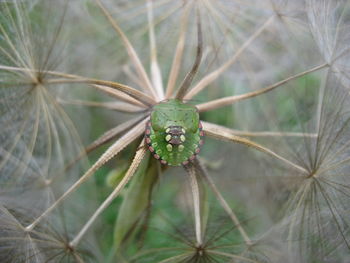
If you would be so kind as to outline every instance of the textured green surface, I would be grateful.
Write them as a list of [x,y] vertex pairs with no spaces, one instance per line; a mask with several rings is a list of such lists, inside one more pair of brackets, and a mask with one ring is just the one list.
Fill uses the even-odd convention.
[[[150,150],[155,158],[160,160],[164,164],[175,166],[186,164],[186,162],[194,159],[195,155],[199,153],[199,147],[201,143],[201,133],[198,110],[194,106],[187,104],[175,99],[172,99],[154,106],[153,111],[151,115],[151,119],[146,128],[146,142],[148,145]],[[167,128],[172,126],[181,127],[185,130],[184,137],[185,135],[185,141],[178,145],[174,144],[169,145],[170,143],[166,140],[167,132],[166,133]],[[183,145],[183,151],[180,150]],[[171,151],[168,150],[172,147]]]
[[167,101],[160,103],[154,106],[151,115],[151,120],[152,128],[157,132],[161,131],[165,131],[166,127],[173,126],[171,125],[177,126],[181,126],[185,128],[187,132],[195,133],[198,129],[199,121],[199,116],[198,111],[196,107],[192,105],[184,103],[176,99],[172,99]]

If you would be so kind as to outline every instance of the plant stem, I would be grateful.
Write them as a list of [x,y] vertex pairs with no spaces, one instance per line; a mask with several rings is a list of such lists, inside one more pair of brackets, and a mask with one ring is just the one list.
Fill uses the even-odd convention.
[[135,50],[126,36],[119,26],[108,11],[103,5],[101,1],[99,0],[95,0],[95,1],[109,22],[113,28],[121,38],[127,51],[129,56],[132,61],[137,72],[137,73],[144,84],[143,88],[151,93],[152,97],[157,100],[161,99],[158,96],[158,95],[153,87],[141,62]]
[[192,165],[190,167],[186,167],[186,170],[189,176],[190,184],[193,200],[194,209],[195,223],[195,227],[197,246],[201,246],[203,242],[202,237],[201,215],[200,206],[200,192],[198,183],[196,175],[195,167]]
[[274,19],[274,16],[271,16],[271,17],[267,19],[263,25],[253,34],[249,37],[237,51],[231,59],[229,60],[219,68],[206,76],[201,80],[186,94],[185,99],[188,100],[192,98],[201,91],[214,81],[224,72],[232,65],[233,65],[240,56],[255,39],[269,26]]
[[204,166],[199,159],[196,163],[197,168],[201,171],[201,176],[203,176],[206,181],[223,208],[230,217],[239,231],[247,245],[252,245],[253,243],[244,229],[241,224],[238,218],[234,212],[228,204],[217,188],[215,184],[207,172]]
[[68,195],[75,191],[78,187],[94,174],[95,170],[96,171],[108,161],[116,155],[123,149],[142,134],[145,126],[146,120],[144,120],[132,129],[118,140],[111,146],[104,153],[81,178],[72,185],[69,189],[65,191],[63,195],[60,197],[48,208],[37,218],[29,225],[26,227],[26,231],[30,231],[44,218],[64,200],[66,199]]
[[205,135],[216,139],[224,140],[242,144],[268,154],[273,157],[285,163],[294,169],[300,172],[304,175],[308,175],[309,173],[307,170],[300,166],[288,160],[269,149],[259,144],[242,137],[237,136],[233,134],[232,130],[229,129],[225,127],[210,123],[202,121],[203,129],[205,133]]
[[197,105],[196,106],[200,112],[203,112],[212,110],[229,105],[242,100],[247,99],[258,96],[271,91],[278,87],[279,87],[287,83],[292,80],[296,79],[303,76],[321,69],[326,67],[329,65],[326,63],[321,65],[320,65],[287,78],[276,83],[265,88],[260,89],[256,91],[251,92],[244,94],[226,97],[220,99],[214,100],[204,103]]
[[147,149],[146,148],[143,139],[142,141],[132,163],[131,164],[127,172],[121,181],[114,190],[105,200],[98,208],[79,232],[75,237],[70,243],[71,246],[74,247],[78,245],[78,244],[91,226],[102,212],[108,207],[111,203],[119,194],[122,189],[124,189],[125,185],[127,184],[134,174],[140,163],[143,159],[145,155]]

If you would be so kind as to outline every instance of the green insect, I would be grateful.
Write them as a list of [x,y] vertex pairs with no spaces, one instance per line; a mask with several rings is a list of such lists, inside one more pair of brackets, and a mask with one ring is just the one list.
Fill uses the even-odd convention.
[[184,103],[177,99],[171,99],[154,106],[150,120],[146,126],[145,137],[145,141],[153,155],[157,159],[163,164],[167,164],[172,166],[187,165],[189,162],[194,160],[196,156],[200,151],[200,147],[203,143],[203,135],[202,126],[200,122],[197,107]]

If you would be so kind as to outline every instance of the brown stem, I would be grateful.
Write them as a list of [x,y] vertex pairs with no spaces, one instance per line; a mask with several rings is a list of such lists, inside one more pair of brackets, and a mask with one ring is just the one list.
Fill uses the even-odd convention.
[[244,94],[226,97],[219,99],[211,101],[197,105],[196,106],[200,112],[203,112],[212,110],[229,105],[242,100],[258,96],[265,93],[269,92],[280,86],[284,85],[290,81],[303,76],[312,72],[319,70],[328,66],[327,62],[324,64],[320,65],[295,75],[287,78],[276,83],[265,88],[260,89],[256,91],[251,92]]
[[142,64],[135,50],[128,39],[125,34],[113,18],[110,13],[105,7],[100,0],[95,0],[96,3],[113,28],[121,38],[128,54],[134,65],[138,75],[139,75],[140,79],[142,79],[144,84],[143,88],[151,93],[153,98],[155,99],[159,99],[158,95],[152,86],[150,79],[148,77],[143,65]]
[[118,140],[111,146],[107,149],[103,155],[88,169],[82,177],[81,177],[67,190],[49,207],[38,217],[29,225],[25,228],[27,232],[30,231],[54,209],[73,192],[78,188],[89,178],[102,166],[122,150],[133,141],[139,137],[142,133],[144,129],[145,124],[145,120],[136,126]]
[[271,16],[270,18],[266,20],[264,24],[248,39],[242,45],[233,56],[233,57],[224,64],[221,67],[207,75],[201,80],[186,94],[185,99],[190,99],[201,91],[214,81],[226,71],[229,67],[235,63],[240,56],[250,45],[272,22],[274,20],[274,16]]
[[255,149],[261,152],[268,154],[273,157],[285,163],[294,169],[299,171],[300,172],[304,175],[309,174],[307,170],[300,166],[288,160],[269,149],[259,144],[242,137],[233,134],[231,130],[225,127],[210,123],[202,121],[203,129],[205,135],[213,138],[221,140],[234,142],[237,143],[242,144]]
[[128,170],[123,178],[113,191],[98,208],[95,212],[90,218],[79,232],[70,243],[71,246],[74,247],[78,245],[78,244],[89,229],[96,220],[101,213],[109,206],[114,199],[118,196],[120,192],[130,180],[133,176],[135,174],[136,170],[143,159],[147,150],[145,146],[144,141],[142,141],[140,145],[139,149],[136,153],[132,163],[131,164]]
[[[39,73],[39,72],[45,75],[49,75],[67,79],[88,79],[86,78],[78,75],[70,74],[54,71],[41,71],[37,69],[32,69],[24,67],[9,67],[11,66],[0,65],[0,69],[9,71],[18,72],[26,72],[33,73],[31,72]],[[125,93],[114,88],[110,88],[103,86],[96,85],[92,85],[93,87],[106,93],[107,94],[122,100],[128,103],[132,104],[136,106],[145,107],[145,106],[138,98],[134,98],[126,94]],[[58,78],[55,83],[66,83],[66,81],[64,81],[60,82]],[[116,83],[114,84],[118,84],[120,83]]]
[[252,245],[253,243],[242,226],[238,218],[234,212],[228,204],[217,188],[215,184],[209,175],[206,169],[199,159],[195,163],[196,168],[200,171],[200,175],[206,180],[209,186],[220,203],[223,208],[230,217],[242,236],[244,240],[247,245]]
[[175,98],[182,100],[186,94],[190,87],[193,80],[195,76],[198,71],[201,61],[203,52],[203,42],[202,35],[201,20],[199,10],[197,13],[197,40],[198,38],[196,58],[194,63],[190,71],[186,76],[184,80],[176,94]]
[[100,80],[96,79],[83,78],[81,79],[51,79],[46,81],[46,83],[50,84],[55,83],[76,83],[89,84],[112,88],[122,92],[126,94],[143,103],[148,106],[152,106],[156,104],[156,101],[151,97],[145,94],[144,93],[130,87],[116,82]]

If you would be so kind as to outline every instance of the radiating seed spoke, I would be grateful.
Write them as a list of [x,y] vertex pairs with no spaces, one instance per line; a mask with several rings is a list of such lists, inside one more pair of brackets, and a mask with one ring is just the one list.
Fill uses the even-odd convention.
[[71,246],[74,247],[78,245],[78,244],[89,229],[98,217],[111,203],[119,194],[121,190],[122,190],[132,177],[135,174],[136,170],[143,159],[146,153],[147,149],[143,140],[142,139],[141,145],[140,143],[139,149],[136,153],[134,159],[125,175],[121,181],[115,188],[114,190],[99,207],[95,212],[90,218],[84,226],[74,238],[70,243]]
[[307,170],[300,166],[296,164],[295,164],[281,156],[269,149],[259,144],[233,134],[231,130],[225,127],[210,123],[206,122],[202,122],[205,135],[216,139],[229,141],[245,145],[267,154],[285,163],[286,164],[302,173],[302,175],[308,175],[309,173]]
[[272,22],[274,20],[274,16],[272,16],[268,19],[267,19],[263,25],[245,42],[242,45],[237,51],[232,58],[219,68],[206,76],[201,80],[186,94],[185,99],[188,100],[192,98],[201,91],[209,85],[225,72],[229,67],[235,63],[240,56],[250,45]]
[[328,66],[328,64],[323,64],[321,65],[320,65],[295,75],[287,78],[269,86],[265,88],[260,89],[256,91],[251,92],[244,94],[226,97],[219,99],[196,105],[196,106],[200,112],[203,112],[212,110],[232,104],[239,101],[255,97],[269,92],[293,80],[308,74],[319,70],[324,68]]
[[133,128],[127,133],[118,140],[104,152],[101,157],[97,160],[85,174],[67,190],[64,193],[64,194],[60,197],[48,208],[37,218],[29,225],[26,228],[27,231],[30,231],[44,218],[64,200],[73,192],[78,188],[89,178],[102,166],[122,150],[133,141],[139,137],[143,133],[146,121],[145,119]]
[[141,79],[142,79],[144,84],[143,88],[151,93],[153,98],[157,100],[159,100],[158,95],[153,87],[141,62],[135,50],[131,44],[129,40],[125,34],[113,18],[109,12],[104,6],[100,0],[95,0],[96,3],[110,23],[113,28],[121,38],[128,53],[130,58],[131,59],[140,78]]

